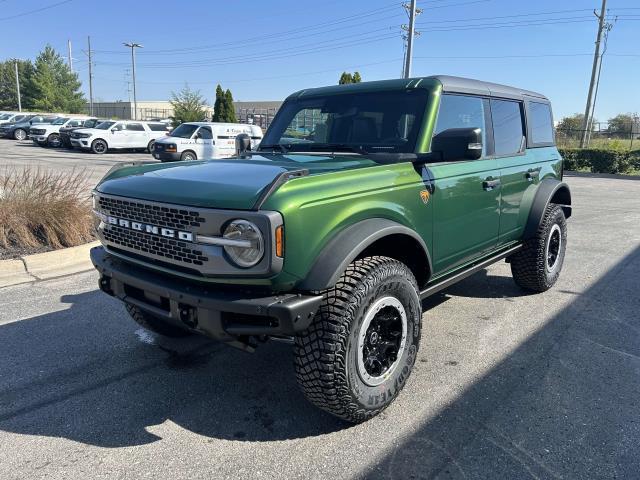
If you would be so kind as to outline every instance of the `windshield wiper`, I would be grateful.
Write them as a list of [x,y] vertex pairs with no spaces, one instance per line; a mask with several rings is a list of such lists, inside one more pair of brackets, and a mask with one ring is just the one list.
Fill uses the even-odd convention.
[[258,151],[262,151],[265,149],[272,149],[274,154],[276,149],[279,149],[282,154],[286,154],[289,150],[283,145],[282,144],[264,145],[261,144],[258,149]]
[[359,146],[346,144],[342,143],[326,143],[324,144],[315,144],[309,145],[309,148],[314,150],[318,149],[327,150],[332,152],[339,151],[344,151],[356,153],[361,155],[365,155],[369,153],[368,151],[363,148]]

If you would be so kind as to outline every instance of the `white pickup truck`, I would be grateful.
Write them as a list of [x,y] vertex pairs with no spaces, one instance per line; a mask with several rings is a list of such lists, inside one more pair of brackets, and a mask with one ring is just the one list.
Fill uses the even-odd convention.
[[168,133],[169,128],[166,124],[159,122],[149,122],[124,120],[122,121],[106,121],[93,128],[75,130],[69,135],[72,146],[93,152],[97,154],[102,154],[113,149],[122,149],[145,150],[153,152],[155,141]]

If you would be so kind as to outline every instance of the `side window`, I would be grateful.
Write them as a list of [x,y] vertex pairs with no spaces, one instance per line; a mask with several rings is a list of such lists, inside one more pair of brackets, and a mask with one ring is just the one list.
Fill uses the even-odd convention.
[[470,96],[445,94],[442,97],[434,134],[435,136],[445,130],[455,128],[478,128],[482,129],[483,157],[486,152],[486,131],[484,101],[483,98]]
[[129,123],[131,124],[127,124],[126,129],[132,131],[145,131],[145,130],[142,124],[138,123]]
[[82,121],[80,120],[71,120],[68,124],[67,126],[70,127],[77,127],[82,126]]
[[531,140],[533,144],[554,144],[554,137],[551,110],[549,104],[537,102],[529,102],[529,122],[531,134]]
[[162,123],[151,123],[147,124],[151,131],[165,131],[165,133],[168,129],[166,124]]
[[494,137],[495,153],[496,156],[515,154],[522,152],[525,145],[521,102],[491,99],[491,111]]
[[201,139],[207,139],[205,140],[213,139],[213,136],[210,128],[208,127],[201,127],[199,131],[199,135]]
[[122,124],[118,123],[112,127],[111,126],[111,130],[120,131],[124,130],[124,128]]

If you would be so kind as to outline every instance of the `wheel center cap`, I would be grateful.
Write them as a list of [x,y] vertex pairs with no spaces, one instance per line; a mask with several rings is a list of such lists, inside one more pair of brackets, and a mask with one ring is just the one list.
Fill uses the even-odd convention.
[[379,339],[379,334],[375,331],[370,334],[369,341],[371,345],[376,345]]

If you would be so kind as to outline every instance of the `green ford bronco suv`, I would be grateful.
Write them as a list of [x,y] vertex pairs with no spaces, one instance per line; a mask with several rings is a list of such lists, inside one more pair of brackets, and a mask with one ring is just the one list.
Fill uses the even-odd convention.
[[238,156],[232,159],[128,166],[108,173],[93,192],[101,246],[93,249],[90,257],[100,273],[100,289],[122,300],[134,321],[160,334],[172,336],[199,333],[248,351],[269,337],[293,341],[296,377],[306,397],[317,406],[348,421],[359,422],[375,416],[396,398],[409,377],[417,355],[421,333],[422,299],[503,258],[510,264],[515,282],[527,291],[542,292],[554,285],[562,268],[566,246],[566,219],[571,213],[571,194],[562,177],[562,160],[556,148],[550,103],[543,95],[505,86],[447,76],[381,81],[304,90],[287,97],[256,151],[249,151],[245,137],[238,140]]

